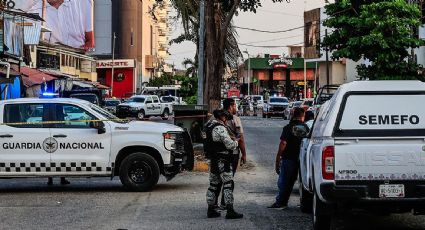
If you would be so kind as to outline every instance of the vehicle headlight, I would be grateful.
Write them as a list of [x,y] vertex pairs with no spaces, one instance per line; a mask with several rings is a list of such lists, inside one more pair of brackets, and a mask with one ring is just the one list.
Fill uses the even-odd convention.
[[164,143],[164,145],[165,149],[169,151],[174,150],[176,149],[176,145],[177,133],[173,133],[167,132],[168,133],[163,133]]

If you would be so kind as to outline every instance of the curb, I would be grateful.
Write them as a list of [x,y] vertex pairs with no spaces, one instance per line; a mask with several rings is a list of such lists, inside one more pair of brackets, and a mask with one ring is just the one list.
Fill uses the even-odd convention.
[[195,162],[193,171],[198,172],[208,172],[208,163],[203,161],[197,161],[199,162]]

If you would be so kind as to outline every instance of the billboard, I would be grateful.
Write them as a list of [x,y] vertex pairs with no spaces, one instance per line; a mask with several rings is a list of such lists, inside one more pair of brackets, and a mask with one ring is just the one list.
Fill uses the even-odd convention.
[[309,59],[320,58],[320,34],[321,18],[320,20],[321,9],[319,8],[320,9],[316,9],[304,12],[304,39],[305,53],[304,55],[306,59]]
[[58,43],[75,48],[89,50],[95,48],[94,25],[93,20],[94,4],[93,0],[75,0],[71,1],[59,0],[14,0],[15,4],[14,9],[22,10],[25,12],[39,14],[45,21],[43,26],[52,32],[45,32],[42,39],[53,44]]

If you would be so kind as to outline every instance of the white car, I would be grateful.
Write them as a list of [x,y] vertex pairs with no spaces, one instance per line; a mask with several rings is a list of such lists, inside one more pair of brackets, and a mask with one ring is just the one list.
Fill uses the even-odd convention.
[[261,110],[263,108],[264,104],[264,97],[261,95],[252,95],[251,97],[253,102],[256,102],[257,106],[257,109]]
[[183,99],[182,97],[170,96],[161,96],[160,99],[162,103],[171,103],[173,105],[187,105],[187,104]]
[[98,106],[84,100],[59,98],[53,99],[24,98],[0,101],[0,118],[3,122],[0,131],[0,178],[49,177],[110,177],[119,176],[122,183],[128,189],[138,191],[149,191],[156,185],[161,174],[170,179],[185,169],[193,169],[193,149],[189,134],[179,127],[168,124],[140,121],[129,122],[120,120]]
[[151,116],[161,116],[164,120],[168,120],[170,115],[173,113],[173,107],[172,103],[161,103],[159,98],[155,95],[138,95],[130,98],[124,103],[118,105],[116,110],[116,115],[121,118],[133,117],[137,117],[138,119],[142,120]]
[[[314,229],[329,229],[332,217],[336,213],[343,210],[360,209],[377,211],[381,213],[393,213],[412,212],[416,214],[425,214],[425,111],[422,107],[412,106],[411,101],[425,101],[425,83],[417,81],[359,81],[342,85],[336,92],[331,99],[322,106],[307,141],[305,141],[300,153],[300,187],[301,209],[307,211],[312,209]],[[398,106],[394,107],[395,102]]]
[[285,109],[289,106],[289,102],[288,98],[284,97],[270,97],[267,102],[268,103],[264,104],[263,111],[263,115],[262,113],[263,118],[269,118],[273,116],[275,116],[284,117],[284,113]]

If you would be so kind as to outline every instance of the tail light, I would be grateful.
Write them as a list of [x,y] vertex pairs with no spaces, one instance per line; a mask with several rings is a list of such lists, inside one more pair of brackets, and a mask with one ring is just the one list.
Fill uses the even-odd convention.
[[324,148],[322,152],[322,173],[323,179],[328,180],[334,180],[334,156],[335,150],[334,146],[328,146]]

